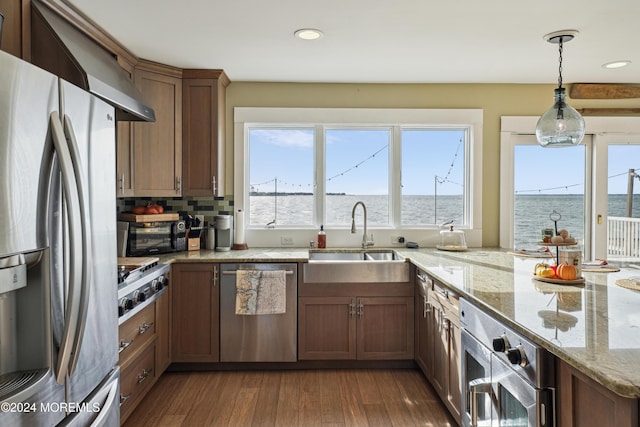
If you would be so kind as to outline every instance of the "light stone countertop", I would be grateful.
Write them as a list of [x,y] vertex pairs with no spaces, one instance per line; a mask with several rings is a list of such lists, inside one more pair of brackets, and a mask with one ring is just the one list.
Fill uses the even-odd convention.
[[[478,248],[463,252],[446,252],[433,249],[415,249],[393,248],[402,256],[489,313],[617,394],[625,397],[640,398],[640,292],[623,288],[615,284],[615,280],[640,276],[640,270],[621,266],[621,272],[582,273],[586,280],[584,285],[572,286],[548,284],[533,279],[533,270],[536,262],[548,262],[549,258],[522,258],[499,249]],[[238,251],[220,252],[201,250],[161,256],[162,262],[304,262],[308,260],[308,248],[258,248]]]

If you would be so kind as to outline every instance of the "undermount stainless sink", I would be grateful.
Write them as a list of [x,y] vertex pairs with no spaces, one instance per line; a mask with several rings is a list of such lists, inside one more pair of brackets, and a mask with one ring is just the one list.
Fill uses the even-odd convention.
[[404,258],[392,250],[370,250],[322,250],[309,252],[309,262],[304,264],[303,273],[303,279],[305,283],[376,283],[407,282],[409,278],[409,265]]

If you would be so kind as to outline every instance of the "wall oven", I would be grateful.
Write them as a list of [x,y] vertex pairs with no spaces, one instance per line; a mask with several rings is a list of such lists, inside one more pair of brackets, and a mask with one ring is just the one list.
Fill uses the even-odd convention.
[[530,341],[463,299],[460,300],[462,332],[462,364],[463,406],[462,423],[464,427],[483,426],[555,427],[555,376],[553,356],[543,348]]

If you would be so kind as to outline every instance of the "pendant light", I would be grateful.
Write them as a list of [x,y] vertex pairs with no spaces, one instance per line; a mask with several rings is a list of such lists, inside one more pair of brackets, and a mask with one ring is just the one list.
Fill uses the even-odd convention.
[[562,86],[562,62],[563,44],[573,39],[579,33],[574,30],[564,30],[545,35],[544,39],[550,43],[558,44],[559,48],[559,75],[558,82],[559,86],[555,89],[554,104],[550,109],[541,116],[536,125],[536,136],[539,144],[544,147],[559,147],[574,146],[580,144],[584,136],[585,130],[585,123],[583,117],[572,107],[565,102],[566,95],[565,90]]

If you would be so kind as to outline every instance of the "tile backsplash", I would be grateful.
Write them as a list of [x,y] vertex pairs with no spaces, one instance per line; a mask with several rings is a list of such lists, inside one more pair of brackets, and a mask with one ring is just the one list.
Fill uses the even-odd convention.
[[223,197],[183,197],[157,198],[149,197],[117,198],[117,208],[118,212],[130,212],[134,206],[146,205],[150,203],[156,203],[164,207],[165,212],[175,212],[180,214],[203,215],[206,222],[213,223],[213,216],[222,214],[233,215],[234,211],[234,203],[232,197],[227,196]]

